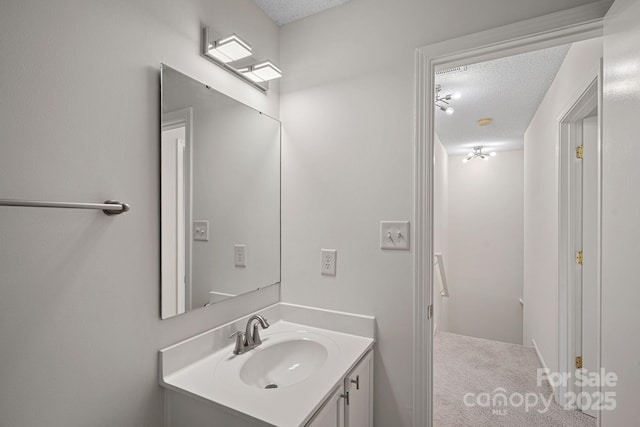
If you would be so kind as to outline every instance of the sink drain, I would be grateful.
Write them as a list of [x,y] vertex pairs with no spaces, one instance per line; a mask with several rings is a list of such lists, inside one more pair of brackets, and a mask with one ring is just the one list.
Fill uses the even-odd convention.
[[277,386],[279,385],[271,383],[273,384],[269,384],[265,386],[265,389],[275,389],[279,387]]

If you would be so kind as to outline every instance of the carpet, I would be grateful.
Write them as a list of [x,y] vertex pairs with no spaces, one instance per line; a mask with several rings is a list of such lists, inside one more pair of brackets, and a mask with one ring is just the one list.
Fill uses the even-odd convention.
[[438,331],[434,340],[434,427],[500,427],[596,427],[595,419],[577,411],[565,410],[553,401],[551,386],[543,380],[541,386],[537,385],[537,369],[541,366],[533,348],[514,344],[493,341]]

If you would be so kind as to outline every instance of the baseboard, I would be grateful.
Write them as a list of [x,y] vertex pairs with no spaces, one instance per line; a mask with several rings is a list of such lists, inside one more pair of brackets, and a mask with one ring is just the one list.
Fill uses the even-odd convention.
[[[547,374],[551,372],[542,355],[539,349],[535,340],[536,339],[532,339],[531,341],[541,366]],[[546,379],[552,389],[555,402],[557,403],[559,402],[558,395],[558,391],[554,384],[548,381],[547,377],[545,375],[545,381]]]

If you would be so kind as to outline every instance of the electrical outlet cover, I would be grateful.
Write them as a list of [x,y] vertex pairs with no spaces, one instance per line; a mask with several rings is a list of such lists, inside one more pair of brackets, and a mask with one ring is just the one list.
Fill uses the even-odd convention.
[[394,250],[410,250],[410,225],[409,221],[380,221],[380,245],[381,249]]
[[336,263],[337,251],[334,249],[321,249],[321,274],[327,276],[336,276]]
[[245,267],[247,266],[246,261],[246,245],[242,244],[236,244],[234,247],[234,261],[235,267]]

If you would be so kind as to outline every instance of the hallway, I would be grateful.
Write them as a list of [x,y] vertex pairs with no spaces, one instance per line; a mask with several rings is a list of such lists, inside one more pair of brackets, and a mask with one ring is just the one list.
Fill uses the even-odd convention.
[[[553,392],[546,381],[537,387],[537,372],[539,362],[533,348],[507,343],[493,341],[444,332],[437,332],[434,339],[434,427],[488,426],[549,427],[556,426],[595,427],[595,419],[576,411],[564,410],[553,401],[549,402]],[[511,402],[503,405],[504,395]]]

